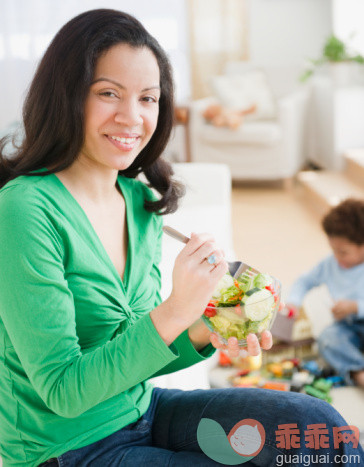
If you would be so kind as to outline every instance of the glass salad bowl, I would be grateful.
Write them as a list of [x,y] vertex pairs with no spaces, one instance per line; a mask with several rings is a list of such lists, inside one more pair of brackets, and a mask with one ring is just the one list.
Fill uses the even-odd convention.
[[236,337],[240,346],[246,345],[246,339],[249,333],[256,334],[259,340],[261,333],[265,330],[270,330],[275,318],[280,305],[281,295],[281,283],[276,279],[269,275],[260,273],[252,277],[242,276],[234,280],[228,272],[220,281],[215,291],[202,316],[204,322],[210,330],[218,335],[222,343],[227,344],[228,337]]

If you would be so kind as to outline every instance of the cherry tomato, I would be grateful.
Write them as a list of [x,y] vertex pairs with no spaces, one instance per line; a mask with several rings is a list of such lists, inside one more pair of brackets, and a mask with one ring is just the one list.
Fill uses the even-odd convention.
[[205,316],[210,318],[215,316],[216,314],[216,309],[213,308],[208,306],[205,310],[204,313]]

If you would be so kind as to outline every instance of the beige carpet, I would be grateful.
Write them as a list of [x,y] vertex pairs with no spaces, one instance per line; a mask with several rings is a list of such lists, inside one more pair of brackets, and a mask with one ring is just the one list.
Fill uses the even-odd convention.
[[318,260],[329,253],[329,246],[320,226],[320,220],[312,209],[306,205],[297,187],[288,191],[278,186],[252,186],[234,185],[232,197],[232,215],[234,247],[238,258],[252,265],[263,272],[270,273],[281,280],[284,292],[288,289],[297,276],[314,265]]

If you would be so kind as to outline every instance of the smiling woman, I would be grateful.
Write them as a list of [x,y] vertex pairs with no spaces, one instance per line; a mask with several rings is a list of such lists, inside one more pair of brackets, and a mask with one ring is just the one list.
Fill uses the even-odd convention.
[[[148,379],[182,369],[208,358],[216,348],[227,348],[233,357],[239,354],[238,340],[232,336],[224,347],[200,320],[204,310],[227,267],[222,250],[209,234],[193,234],[174,262],[172,292],[163,303],[160,296],[161,278],[159,267],[161,255],[162,215],[175,210],[184,189],[173,180],[171,167],[160,157],[170,135],[173,123],[173,85],[168,58],[157,42],[134,17],[119,11],[102,9],[84,12],[66,24],[54,38],[39,65],[25,101],[23,114],[25,137],[13,159],[0,158],[0,269],[0,452],[5,466],[133,466],[154,465],[158,466],[215,465],[201,450],[196,437],[197,427],[202,415],[217,420],[225,432],[246,416],[260,421],[267,434],[257,465],[270,465],[277,450],[272,444],[276,424],[282,424],[294,413],[300,426],[327,421],[328,425],[346,425],[345,421],[329,407],[309,397],[240,390],[184,391],[154,388]],[[271,347],[271,334],[265,330],[260,343],[253,333],[247,337],[249,353],[254,354]],[[352,449],[346,445],[337,451],[350,454]],[[136,178],[142,172],[150,186]],[[218,260],[212,265],[205,259],[213,256]]]

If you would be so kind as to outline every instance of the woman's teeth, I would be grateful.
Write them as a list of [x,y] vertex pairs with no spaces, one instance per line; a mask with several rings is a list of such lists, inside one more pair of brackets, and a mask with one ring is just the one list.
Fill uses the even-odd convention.
[[136,137],[126,138],[121,137],[111,136],[111,139],[115,140],[121,143],[125,143],[130,144],[135,142],[137,138]]

